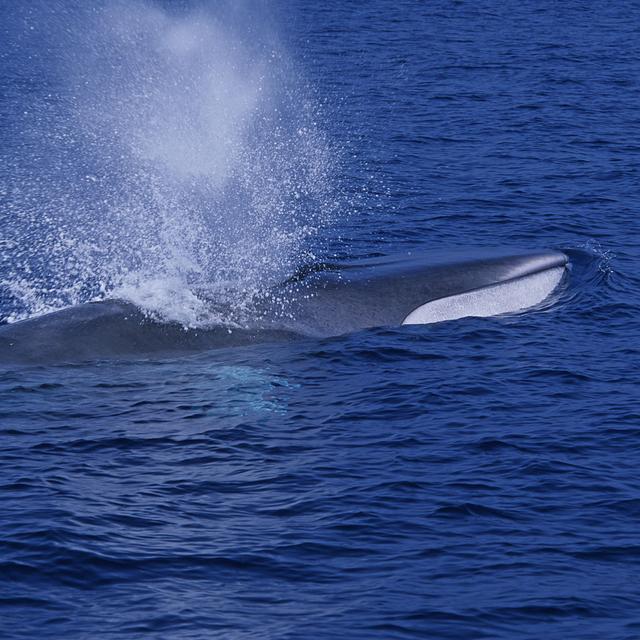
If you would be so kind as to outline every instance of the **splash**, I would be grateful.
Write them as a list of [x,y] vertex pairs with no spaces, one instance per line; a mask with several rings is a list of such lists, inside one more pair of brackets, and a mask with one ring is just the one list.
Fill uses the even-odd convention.
[[202,4],[170,9],[155,3],[114,1],[87,8],[53,2],[29,9],[18,22],[23,33],[12,51],[14,60],[30,58],[29,71],[17,69],[32,85],[32,93],[18,95],[9,110],[22,116],[12,118],[9,144],[1,156],[10,182],[2,186],[2,226],[6,231],[0,247],[0,283],[9,322],[91,300],[117,297],[129,300],[156,318],[194,327],[215,323],[242,324],[253,314],[254,303],[313,257],[322,239],[322,231],[334,221],[343,204],[335,186],[336,153],[322,131],[318,104],[260,9],[244,12],[236,5]]
[[609,279],[614,274],[613,261],[616,257],[615,253],[609,249],[605,249],[599,240],[594,239],[590,239],[577,245],[577,249],[585,251],[592,256],[596,258],[597,262],[597,271],[603,275],[605,279]]

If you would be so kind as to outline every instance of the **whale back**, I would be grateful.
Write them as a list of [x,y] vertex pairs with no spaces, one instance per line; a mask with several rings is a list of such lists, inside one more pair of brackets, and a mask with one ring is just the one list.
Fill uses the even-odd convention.
[[[289,340],[306,336],[325,337],[343,334],[371,327],[433,322],[471,315],[489,315],[517,310],[540,303],[555,288],[565,269],[567,258],[561,251],[510,254],[493,253],[426,259],[422,256],[406,256],[402,259],[376,259],[352,263],[339,269],[313,273],[302,282],[290,283],[258,304],[260,320],[246,327],[217,326],[188,330],[176,323],[168,324],[155,321],[129,302],[114,300],[83,304],[20,322],[0,326],[0,360],[14,362],[80,361],[138,354],[186,353],[214,348],[242,346],[261,342]],[[273,306],[273,299],[287,300],[286,313]]]
[[[504,289],[501,296],[508,299],[499,312],[514,311],[539,303],[556,287],[568,261],[566,255],[557,251],[512,254],[480,253],[473,256],[447,256],[426,260],[421,256],[400,260],[373,260],[354,265],[331,277],[320,278],[310,296],[299,301],[295,307],[288,327],[310,335],[323,336],[337,335],[375,326],[394,326],[403,324],[413,311],[433,301],[450,299],[465,293],[484,291],[501,284],[518,282],[533,286],[532,276],[552,272],[555,277],[547,278],[548,288],[538,286],[531,296],[520,296],[517,300],[513,299],[514,289]],[[461,307],[455,318],[471,315],[492,315],[468,312]],[[480,309],[477,297],[469,307],[476,310]],[[508,304],[511,295],[513,304]]]

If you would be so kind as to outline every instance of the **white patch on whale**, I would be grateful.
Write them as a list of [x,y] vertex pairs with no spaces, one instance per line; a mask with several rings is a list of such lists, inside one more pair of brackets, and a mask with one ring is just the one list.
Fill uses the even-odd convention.
[[534,306],[545,300],[559,284],[565,271],[565,267],[556,267],[529,275],[471,291],[434,300],[415,309],[403,320],[402,324],[427,324],[468,317],[485,317],[520,311]]

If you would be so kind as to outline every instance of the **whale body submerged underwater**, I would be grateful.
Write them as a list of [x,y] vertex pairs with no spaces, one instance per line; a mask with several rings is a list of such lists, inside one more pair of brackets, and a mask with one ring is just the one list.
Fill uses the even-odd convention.
[[[257,319],[240,328],[225,326],[188,330],[179,325],[155,322],[132,304],[122,300],[91,302],[0,327],[0,360],[9,362],[78,361],[128,355],[147,355],[165,352],[186,352],[308,337],[325,338],[373,327],[432,323],[472,316],[483,317],[518,311],[535,306],[547,299],[561,281],[567,269],[568,257],[560,251],[539,251],[512,253],[492,251],[445,257],[406,256],[401,259],[384,258],[356,262],[333,269],[315,270],[284,283],[277,292],[256,303]],[[275,304],[274,300],[287,301],[285,313]]]

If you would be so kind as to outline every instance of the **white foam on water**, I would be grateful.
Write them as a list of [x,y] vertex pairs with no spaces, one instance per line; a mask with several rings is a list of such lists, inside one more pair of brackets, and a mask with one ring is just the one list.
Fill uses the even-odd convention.
[[417,308],[406,317],[402,324],[427,324],[468,317],[485,317],[520,311],[534,306],[542,302],[553,292],[560,282],[565,271],[565,267],[558,267],[506,282],[476,290],[431,301]]
[[334,179],[338,155],[323,133],[318,102],[271,27],[263,5],[241,8],[244,4],[195,2],[168,10],[146,0],[112,0],[92,7],[58,2],[35,4],[28,23],[38,29],[34,47],[53,92],[38,96],[13,134],[26,142],[4,151],[6,164],[12,167],[11,185],[2,185],[3,207],[0,215],[7,232],[0,249],[0,273],[11,302],[8,320],[13,321],[87,301],[115,297],[126,298],[157,319],[175,321],[190,327],[219,323],[240,324],[251,316],[253,302],[313,257],[311,247],[321,242],[323,231],[346,209]]

